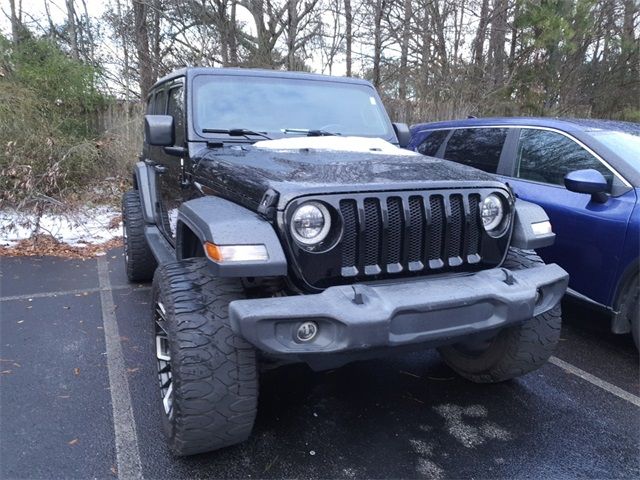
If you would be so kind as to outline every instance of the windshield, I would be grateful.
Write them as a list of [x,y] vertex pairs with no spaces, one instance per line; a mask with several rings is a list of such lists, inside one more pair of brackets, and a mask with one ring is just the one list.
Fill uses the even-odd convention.
[[640,127],[637,132],[631,133],[615,131],[601,131],[592,133],[593,136],[626,162],[631,164],[640,165]]
[[393,138],[390,124],[371,87],[359,84],[301,79],[242,76],[199,75],[194,78],[193,110],[196,131],[201,135],[205,129],[245,129],[279,135],[299,135],[309,130],[346,135]]

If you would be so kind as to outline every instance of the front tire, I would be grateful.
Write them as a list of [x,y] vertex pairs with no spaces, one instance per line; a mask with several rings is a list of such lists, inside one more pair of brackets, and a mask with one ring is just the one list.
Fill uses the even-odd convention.
[[[561,325],[561,308],[559,304],[552,309],[520,324],[502,329],[491,337],[474,341],[468,340],[453,345],[439,348],[439,352],[446,363],[461,376],[476,383],[493,383],[505,381],[528,373],[539,368],[547,362],[559,340]],[[544,265],[543,261],[534,251],[511,248],[503,266],[512,270],[519,270]]]
[[175,455],[191,455],[215,450],[242,442],[248,438],[252,430],[257,410],[258,382],[255,350],[245,340],[235,335],[229,325],[228,306],[231,301],[246,298],[240,280],[211,277],[205,258],[196,258],[160,266],[155,273],[152,288],[156,334],[156,347],[163,427],[170,448]]
[[141,202],[138,190],[130,190],[125,193],[122,200],[122,212],[124,255],[126,273],[130,282],[145,282],[151,280],[157,265],[156,260],[147,242],[144,232],[144,221]]

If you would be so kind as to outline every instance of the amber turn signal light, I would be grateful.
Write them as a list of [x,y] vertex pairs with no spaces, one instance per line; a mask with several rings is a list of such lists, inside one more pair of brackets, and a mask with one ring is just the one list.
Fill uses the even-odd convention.
[[203,247],[208,258],[218,263],[233,262],[260,261],[265,261],[269,258],[265,245],[219,245],[209,242],[205,242]]

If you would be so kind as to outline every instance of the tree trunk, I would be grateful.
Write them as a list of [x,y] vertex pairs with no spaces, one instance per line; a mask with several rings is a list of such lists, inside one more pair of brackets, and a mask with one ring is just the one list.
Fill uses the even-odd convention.
[[634,20],[640,8],[636,0],[624,0],[624,10],[621,48],[622,54],[622,61],[628,63],[630,69],[625,69],[631,74],[631,78],[637,83],[639,81],[640,63],[640,39],[635,39]]
[[66,0],[67,15],[67,19],[69,31],[69,39],[71,54],[74,59],[79,59],[78,40],[77,27],[75,17],[76,19],[75,11],[74,0]]
[[141,98],[144,102],[154,82],[153,69],[150,55],[149,46],[149,38],[147,24],[147,5],[145,0],[132,0],[134,16],[134,30],[138,61],[139,84],[140,88]]
[[410,75],[408,68],[408,55],[410,34],[412,13],[412,0],[404,0],[401,51],[399,79],[399,87],[398,94],[401,106],[400,118],[403,122],[407,120],[407,79]]
[[116,0],[116,11],[118,18],[118,26],[119,24],[118,33],[122,42],[123,62],[123,78],[125,85],[125,99],[127,106],[127,122],[129,119],[129,106],[131,90],[130,79],[129,52],[129,47],[126,35],[124,31],[121,5],[120,0]]
[[493,13],[491,23],[491,27],[489,47],[489,55],[492,61],[492,75],[491,82],[494,87],[501,87],[504,82],[505,43],[507,24],[507,17],[508,7],[507,0],[495,0]]
[[479,67],[483,65],[484,44],[486,36],[486,29],[488,24],[489,4],[489,0],[482,0],[480,16],[479,22],[472,48],[474,61],[474,66]]
[[465,0],[462,0],[460,6],[460,17],[458,21],[457,15],[456,11],[455,15],[454,51],[453,62],[454,66],[458,64],[458,59],[461,42],[464,26],[464,14],[466,7]]
[[352,75],[352,52],[353,30],[353,17],[352,13],[351,0],[344,0],[345,16],[345,30],[346,58],[346,76],[351,77]]
[[10,9],[11,11],[10,16],[12,36],[12,40],[15,45],[19,45],[21,38],[21,31],[22,27],[21,20],[22,12],[20,3],[16,9],[16,4],[15,0],[10,0]]
[[382,20],[386,4],[386,0],[376,0],[374,16],[374,47],[373,70],[373,85],[377,88],[380,86],[381,80],[380,66],[382,53]]
[[85,18],[85,23],[84,27],[87,37],[88,47],[88,52],[86,52],[86,56],[91,65],[96,65],[95,54],[95,40],[92,31],[91,26],[91,22],[87,6],[87,0],[82,0],[82,2]]
[[514,10],[512,23],[511,28],[511,39],[510,43],[509,64],[509,73],[512,74],[515,68],[515,62],[517,45],[518,37],[518,31],[517,29],[519,17],[519,3],[516,1],[514,4]]
[[236,14],[237,4],[236,0],[231,0],[231,8],[230,23],[228,43],[229,49],[229,61],[232,66],[237,66],[239,62],[238,61],[237,34]]
[[298,0],[287,0],[287,69],[291,71],[295,69],[296,64],[295,51],[299,19],[297,10]]

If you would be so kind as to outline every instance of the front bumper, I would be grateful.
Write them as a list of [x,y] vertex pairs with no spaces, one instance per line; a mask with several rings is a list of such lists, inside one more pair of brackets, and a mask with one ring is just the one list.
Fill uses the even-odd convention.
[[[424,342],[439,341],[446,343],[453,338],[498,328],[526,320],[552,309],[559,302],[567,287],[569,274],[555,264],[515,271],[499,268],[462,276],[429,278],[389,282],[330,287],[319,294],[234,301],[228,306],[232,330],[262,351],[277,355],[351,352],[380,347],[392,347]],[[319,330],[312,341],[300,342],[296,337],[298,326],[305,321],[314,321]]]

